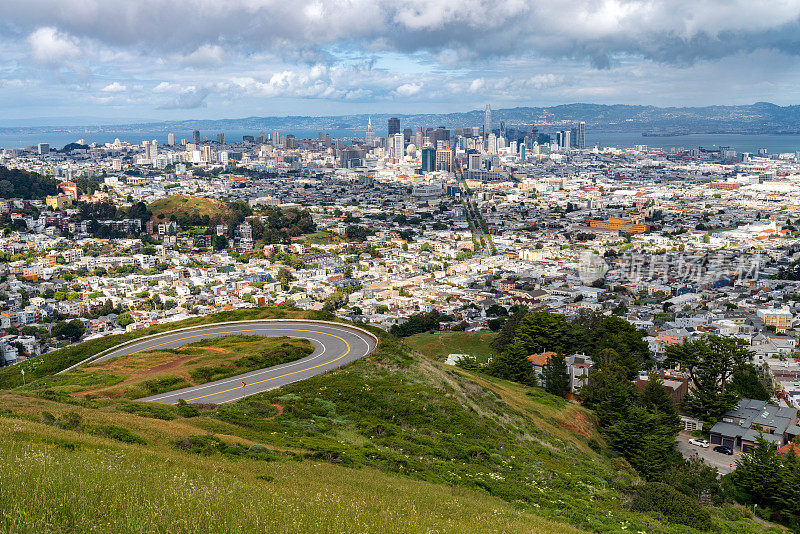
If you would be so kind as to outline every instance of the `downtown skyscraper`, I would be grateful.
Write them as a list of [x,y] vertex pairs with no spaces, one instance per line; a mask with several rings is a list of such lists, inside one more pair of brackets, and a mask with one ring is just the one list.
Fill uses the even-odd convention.
[[492,118],[491,107],[488,103],[485,108],[484,124],[483,128],[484,130],[483,134],[484,140],[488,140],[488,136],[491,134],[492,128]]

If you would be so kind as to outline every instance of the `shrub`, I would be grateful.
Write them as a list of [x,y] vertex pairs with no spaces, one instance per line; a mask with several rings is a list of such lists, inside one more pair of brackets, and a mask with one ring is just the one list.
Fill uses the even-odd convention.
[[143,382],[143,385],[147,390],[149,394],[153,395],[185,387],[190,386],[189,382],[180,377],[174,376],[165,377],[154,379]]
[[146,440],[133,433],[127,429],[113,425],[99,425],[91,429],[91,433],[95,435],[127,443],[143,445],[147,444]]
[[689,526],[703,531],[711,529],[712,525],[710,513],[696,502],[667,484],[656,482],[650,482],[637,486],[632,497],[631,509],[636,511],[649,512],[657,512],[663,515],[666,520],[670,522]]
[[178,414],[185,418],[195,417],[200,414],[199,410],[194,406],[187,403],[184,399],[179,399],[177,409]]
[[123,402],[117,406],[120,410],[143,417],[165,420],[173,420],[175,417],[174,409],[170,406],[161,404],[151,403]]

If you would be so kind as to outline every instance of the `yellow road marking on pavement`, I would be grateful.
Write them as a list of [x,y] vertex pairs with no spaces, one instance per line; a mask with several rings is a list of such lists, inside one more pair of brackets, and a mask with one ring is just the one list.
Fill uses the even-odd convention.
[[[347,351],[339,357],[324,363],[307,368],[282,375],[251,383],[249,385],[254,385],[296,374],[315,369],[335,362],[347,356],[351,350],[349,343],[343,338],[334,334],[306,329],[267,328],[266,328],[253,329],[229,331],[214,333],[220,335],[258,331],[284,331],[307,332],[328,335],[339,339],[344,342],[347,347]],[[198,334],[196,335],[188,336],[181,338],[154,345],[132,353],[131,355],[154,349],[156,347],[192,338],[205,336],[209,334]],[[232,391],[238,389],[242,389],[246,386],[239,386],[229,389],[188,399],[188,401],[196,400]]]

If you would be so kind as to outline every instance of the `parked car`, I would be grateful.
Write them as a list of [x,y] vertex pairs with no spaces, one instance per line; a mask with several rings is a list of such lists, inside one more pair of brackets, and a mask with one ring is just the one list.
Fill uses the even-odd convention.
[[713,451],[728,455],[733,455],[734,453],[733,449],[729,447],[721,445],[713,447]]
[[698,438],[692,438],[688,440],[690,444],[704,448],[708,448],[710,445],[708,441],[704,439]]

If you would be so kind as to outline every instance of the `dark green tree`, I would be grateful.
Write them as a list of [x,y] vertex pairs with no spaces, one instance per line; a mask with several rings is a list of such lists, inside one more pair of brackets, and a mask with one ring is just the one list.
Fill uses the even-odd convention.
[[647,480],[658,480],[668,467],[681,461],[681,455],[676,446],[677,429],[673,426],[666,416],[658,412],[653,412],[641,405],[634,404],[628,406],[621,418],[603,431],[607,441],[612,448],[622,454],[635,469]]
[[490,343],[491,347],[499,352],[503,351],[513,342],[516,335],[517,329],[523,319],[528,313],[528,309],[521,309],[523,310],[518,310],[510,316],[503,326],[498,334]]
[[558,353],[571,354],[580,347],[583,331],[580,327],[567,321],[565,316],[546,312],[532,312],[525,316],[521,321],[516,331],[515,341],[520,340],[524,345],[529,354],[550,351]]
[[732,376],[729,387],[737,393],[739,397],[765,401],[770,401],[773,396],[771,392],[759,377],[754,366],[750,365],[742,369],[735,371]]
[[228,239],[223,235],[216,235],[213,239],[213,248],[220,251],[228,249]]
[[672,345],[666,348],[666,360],[669,365],[678,365],[690,375],[692,385],[682,401],[684,410],[693,415],[701,418],[710,424],[714,423],[727,411],[735,405],[739,397],[737,391],[729,386],[729,381],[735,372],[746,370],[753,355],[748,349],[745,342],[740,339],[716,336],[710,336],[706,338],[686,342],[680,345]]
[[581,388],[581,395],[585,406],[593,410],[598,419],[601,428],[605,428],[621,420],[627,412],[630,406],[636,402],[637,397],[635,387],[626,377],[627,369],[619,365],[612,358],[608,358],[606,365],[594,370],[590,373],[588,383]]
[[[736,468],[730,476],[734,485],[747,494],[752,502],[762,507],[773,502],[773,499],[780,487],[781,481],[781,459],[776,453],[776,446],[764,438],[762,434],[756,437],[756,446],[752,451],[742,455],[736,462]],[[797,492],[797,486],[793,490]]]
[[567,372],[567,365],[563,354],[557,354],[549,359],[543,370],[543,385],[547,392],[557,396],[563,396],[569,392],[569,376]]
[[644,339],[646,332],[638,329],[621,317],[609,316],[599,320],[595,319],[590,320],[586,332],[584,349],[586,353],[596,359],[600,352],[606,349],[613,349],[618,355],[618,363],[626,368],[626,376],[632,380],[642,368],[643,364],[649,357],[649,349],[647,343]]
[[680,418],[676,407],[672,399],[665,389],[663,381],[660,377],[654,375],[650,377],[640,395],[640,402],[645,408],[654,413],[658,413],[663,415],[666,421],[677,429],[680,424]]
[[489,374],[501,378],[521,383],[527,385],[535,385],[536,382],[532,364],[528,357],[528,353],[523,342],[519,340],[517,340],[501,354],[493,358],[488,367]]

